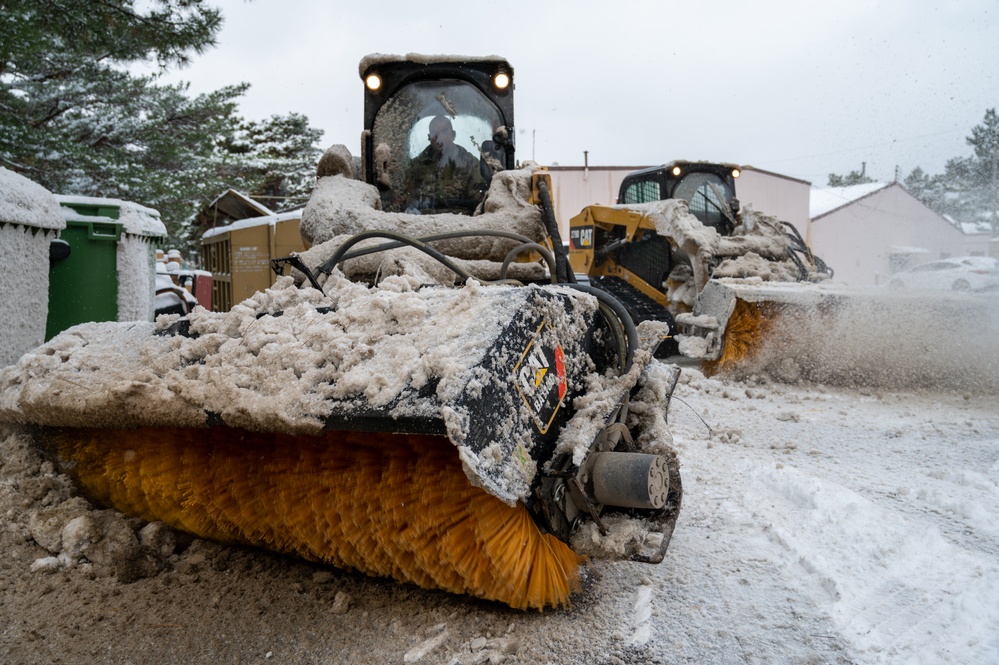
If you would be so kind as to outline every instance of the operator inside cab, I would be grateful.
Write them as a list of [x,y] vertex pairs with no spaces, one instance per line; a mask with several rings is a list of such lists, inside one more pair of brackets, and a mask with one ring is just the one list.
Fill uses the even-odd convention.
[[449,118],[443,115],[436,115],[429,124],[428,145],[411,160],[405,183],[405,213],[418,214],[428,210],[464,212],[478,204],[485,189],[485,182],[481,172],[479,160],[466,149],[455,142],[456,133]]
[[495,128],[504,126],[501,114],[495,104],[473,85],[457,80],[418,81],[405,86],[379,109],[372,127],[372,136],[378,170],[376,181],[380,190],[383,210],[413,214],[459,213],[472,214],[483,199],[494,171],[502,169],[502,162],[496,158]]

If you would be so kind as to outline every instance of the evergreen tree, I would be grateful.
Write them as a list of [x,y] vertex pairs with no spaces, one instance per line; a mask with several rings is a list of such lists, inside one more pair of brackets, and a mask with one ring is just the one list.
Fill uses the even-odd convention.
[[972,128],[972,135],[966,139],[968,144],[974,147],[975,158],[970,165],[968,177],[971,185],[970,192],[977,208],[975,218],[988,220],[994,236],[999,236],[999,118],[994,108],[987,110],[982,124]]
[[237,115],[237,101],[249,85],[232,85],[209,94],[190,97],[188,85],[161,85],[155,76],[139,76],[129,73],[126,66],[141,61],[155,60],[162,69],[181,64],[212,46],[222,17],[203,0],[157,0],[140,13],[134,0],[0,0],[0,165],[20,173],[57,193],[120,198],[158,209],[173,241],[185,246],[187,256],[195,255],[198,232],[189,225],[199,208],[230,186],[243,192],[297,196],[307,193],[311,182],[308,177],[320,151],[314,146],[322,131],[311,129],[305,116],[274,117],[262,123],[246,122]]
[[246,156],[247,168],[256,178],[252,191],[245,192],[274,210],[295,206],[305,200],[311,192],[315,177],[315,168],[321,153],[317,146],[323,132],[309,126],[307,117],[293,112],[287,116],[273,116],[263,122],[243,121],[225,148],[233,154]]
[[860,171],[851,171],[848,175],[844,176],[830,173],[828,177],[828,182],[827,186],[832,187],[843,187],[874,182],[872,179],[866,176],[866,163],[862,163],[862,167]]
[[932,197],[932,192],[934,185],[934,179],[917,166],[902,182],[903,186],[914,196],[922,200]]
[[966,142],[974,147],[974,155],[970,157],[958,157],[947,161],[943,175],[928,176],[918,166],[902,182],[910,192],[935,211],[951,218],[958,223],[987,222],[994,237],[999,235],[999,151],[999,117],[994,109],[988,109],[982,124],[973,128]]

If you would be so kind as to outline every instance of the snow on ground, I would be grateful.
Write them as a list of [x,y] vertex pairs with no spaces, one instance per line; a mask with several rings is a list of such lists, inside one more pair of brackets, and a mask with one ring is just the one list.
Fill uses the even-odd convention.
[[0,458],[0,595],[0,651],[8,662],[176,662],[359,663],[999,663],[999,524],[999,415],[994,396],[945,392],[894,392],[712,379],[686,367],[669,414],[684,480],[684,504],[670,549],[662,565],[598,562],[570,611],[523,613],[482,601],[408,587],[259,552],[178,538],[157,541],[170,553],[163,568],[124,582],[96,564],[61,568],[44,546],[46,517],[80,499],[16,436],[3,436]]
[[933,393],[919,394],[821,389],[804,390],[778,385],[727,385],[697,378],[687,387],[696,389],[688,401],[697,413],[718,430],[706,443],[692,412],[674,406],[674,421],[685,469],[687,518],[724,538],[753,561],[778,568],[783,583],[800,591],[829,623],[826,630],[844,645],[847,655],[858,662],[893,663],[999,662],[999,641],[992,627],[999,624],[999,529],[992,519],[999,500],[999,418],[993,397]]

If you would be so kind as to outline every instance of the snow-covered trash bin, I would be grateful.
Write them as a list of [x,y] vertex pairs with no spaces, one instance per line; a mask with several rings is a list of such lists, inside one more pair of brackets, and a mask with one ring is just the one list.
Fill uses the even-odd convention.
[[69,255],[53,263],[50,278],[50,303],[46,340],[76,324],[94,321],[151,321],[154,315],[156,246],[166,238],[166,231],[157,211],[135,203],[112,199],[75,196],[57,196],[67,226],[60,237],[70,245]]
[[42,186],[8,169],[0,167],[0,254],[3,260],[4,276],[0,283],[0,367],[12,364],[24,353],[45,341],[49,286],[50,246],[66,224],[55,196]]

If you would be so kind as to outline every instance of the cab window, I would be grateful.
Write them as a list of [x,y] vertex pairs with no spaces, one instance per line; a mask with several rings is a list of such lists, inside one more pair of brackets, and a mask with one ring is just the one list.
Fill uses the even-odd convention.
[[626,186],[622,203],[628,204],[633,203],[645,203],[661,200],[660,186],[658,181],[649,179],[631,183]]
[[494,171],[501,168],[502,158],[492,139],[495,130],[502,125],[502,117],[494,104],[473,85],[456,80],[413,83],[403,88],[379,110],[374,120],[372,130],[376,182],[381,191],[383,210],[414,213],[458,212],[471,213],[481,200]]
[[673,198],[687,200],[690,212],[704,224],[708,226],[723,228],[729,223],[726,213],[731,214],[730,207],[734,194],[722,178],[716,174],[693,172],[682,178],[674,187]]

